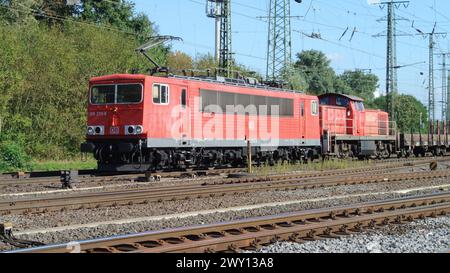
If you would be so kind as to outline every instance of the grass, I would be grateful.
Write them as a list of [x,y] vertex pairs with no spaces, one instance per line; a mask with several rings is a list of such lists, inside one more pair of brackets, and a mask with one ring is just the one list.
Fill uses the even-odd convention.
[[70,160],[65,161],[34,161],[30,163],[30,167],[25,169],[0,169],[0,173],[4,173],[22,171],[28,172],[35,171],[48,171],[71,170],[78,170],[97,169],[97,162],[94,160],[82,161]]
[[[282,164],[280,163],[274,166],[265,165],[260,167],[254,167],[253,172],[258,175],[279,174],[300,171],[317,171],[334,170],[366,167],[372,165],[374,161],[363,161],[341,160],[334,159],[334,160],[321,161],[308,164]],[[26,170],[19,170],[22,171],[47,171],[70,170],[74,170],[95,169],[97,166],[95,159],[90,158],[86,161],[78,160],[54,161],[33,161],[30,168]],[[0,169],[0,173],[6,171]]]
[[263,166],[254,168],[253,172],[258,175],[279,174],[300,171],[308,172],[314,171],[318,171],[335,170],[355,168],[367,167],[373,164],[373,161],[363,161],[341,160],[336,159],[332,160],[321,161],[307,164],[287,164],[289,163],[282,164],[280,163],[274,166],[265,165]]
[[93,159],[89,159],[86,161],[77,160],[61,161],[36,161],[31,163],[31,167],[29,171],[47,171],[70,170],[74,170],[95,169],[97,166],[97,162]]

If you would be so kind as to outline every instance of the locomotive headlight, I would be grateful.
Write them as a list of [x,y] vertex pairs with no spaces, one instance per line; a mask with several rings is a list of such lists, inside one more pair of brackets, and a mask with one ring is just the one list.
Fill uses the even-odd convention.
[[104,126],[88,126],[87,130],[87,134],[91,136],[98,135],[104,135]]
[[142,134],[144,130],[143,131],[143,126],[139,125],[128,125],[124,127],[126,128],[125,129],[126,135],[138,135]]
[[127,131],[128,134],[131,135],[135,133],[135,127],[133,126],[128,126]]
[[125,127],[125,134],[128,135],[139,135],[143,133],[144,131],[144,127],[141,125],[128,125],[126,126]]

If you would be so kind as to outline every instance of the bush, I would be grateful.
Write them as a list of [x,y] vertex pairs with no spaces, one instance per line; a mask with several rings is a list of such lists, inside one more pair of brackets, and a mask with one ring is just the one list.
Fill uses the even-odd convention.
[[10,171],[30,169],[31,165],[31,157],[24,152],[23,148],[20,144],[10,141],[7,141],[0,143],[0,171]]

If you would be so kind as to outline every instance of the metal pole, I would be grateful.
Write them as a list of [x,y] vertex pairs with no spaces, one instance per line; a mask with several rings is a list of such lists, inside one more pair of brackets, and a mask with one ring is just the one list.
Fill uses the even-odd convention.
[[438,145],[441,145],[441,134],[440,121],[436,121],[437,125],[436,132],[437,130],[438,138]]
[[216,17],[215,20],[216,21],[215,24],[215,36],[215,59],[218,64],[220,61],[220,55],[221,39],[220,34],[221,36],[221,21],[220,17]]
[[450,121],[450,70],[448,71],[447,84],[447,88],[446,105],[446,120],[449,121]]
[[419,139],[421,148],[423,146],[422,135],[422,129],[423,125],[422,118],[422,113],[420,113],[420,117],[419,132]]
[[435,93],[434,86],[434,35],[432,32],[429,36],[429,105],[428,110],[429,114],[429,121],[433,123],[435,120],[435,100],[434,91]]
[[447,84],[446,63],[447,54],[443,52],[442,56],[443,60],[442,65],[442,120],[445,121],[447,117],[446,116],[446,109],[447,105],[446,100]]
[[392,73],[393,69],[392,57],[393,51],[392,52],[393,46],[393,37],[394,39],[393,32],[393,7],[392,2],[387,4],[388,5],[387,26],[387,62],[386,67],[387,65],[386,74],[386,110],[390,115],[393,120],[395,120],[393,116],[392,107],[392,83],[393,77]]
[[252,149],[250,140],[248,140],[247,143],[247,147],[248,163],[248,173],[251,174],[252,174],[252,152],[251,148]]

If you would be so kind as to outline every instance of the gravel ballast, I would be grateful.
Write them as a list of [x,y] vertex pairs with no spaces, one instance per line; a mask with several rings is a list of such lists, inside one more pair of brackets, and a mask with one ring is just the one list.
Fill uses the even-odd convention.
[[307,242],[302,244],[286,242],[279,242],[256,251],[256,253],[438,253],[450,251],[450,216],[438,218],[430,218],[403,225],[393,225],[384,227],[378,230],[369,231],[365,233],[340,237],[341,238]]
[[[317,202],[305,202],[294,205],[271,208],[264,212],[269,215],[275,213],[335,206],[406,196],[418,194],[414,192],[403,194],[389,192],[423,187],[439,187],[432,190],[419,190],[421,194],[439,192],[440,185],[446,185],[450,183],[445,179],[437,179],[430,181],[414,181],[392,182],[373,184],[352,185],[290,191],[281,191],[257,192],[219,197],[172,201],[144,204],[137,204],[129,206],[105,207],[91,209],[69,210],[62,212],[51,212],[42,214],[16,215],[10,215],[0,216],[0,222],[8,221],[14,223],[15,230],[19,231],[42,228],[47,228],[116,220],[161,215],[165,215],[196,211],[261,204],[276,202],[306,200],[317,198],[329,197],[329,200]],[[335,196],[356,195],[348,198],[334,198]],[[243,214],[243,218],[249,217]]]
[[[94,227],[72,229],[53,232],[24,234],[17,237],[29,240],[39,241],[47,244],[51,244],[74,241],[107,237],[111,236],[156,230],[179,227],[197,225],[210,224],[219,222],[236,220],[259,216],[270,215],[299,210],[306,207],[311,208],[320,208],[326,206],[326,202],[317,202],[307,205],[301,204],[262,208],[258,209],[239,211],[232,211],[221,213],[215,213],[179,218],[164,219],[157,221],[141,221],[124,224],[114,224],[102,225]],[[355,203],[356,199],[348,199],[346,200],[340,200],[341,205]],[[370,201],[368,200],[360,200],[363,201]]]

